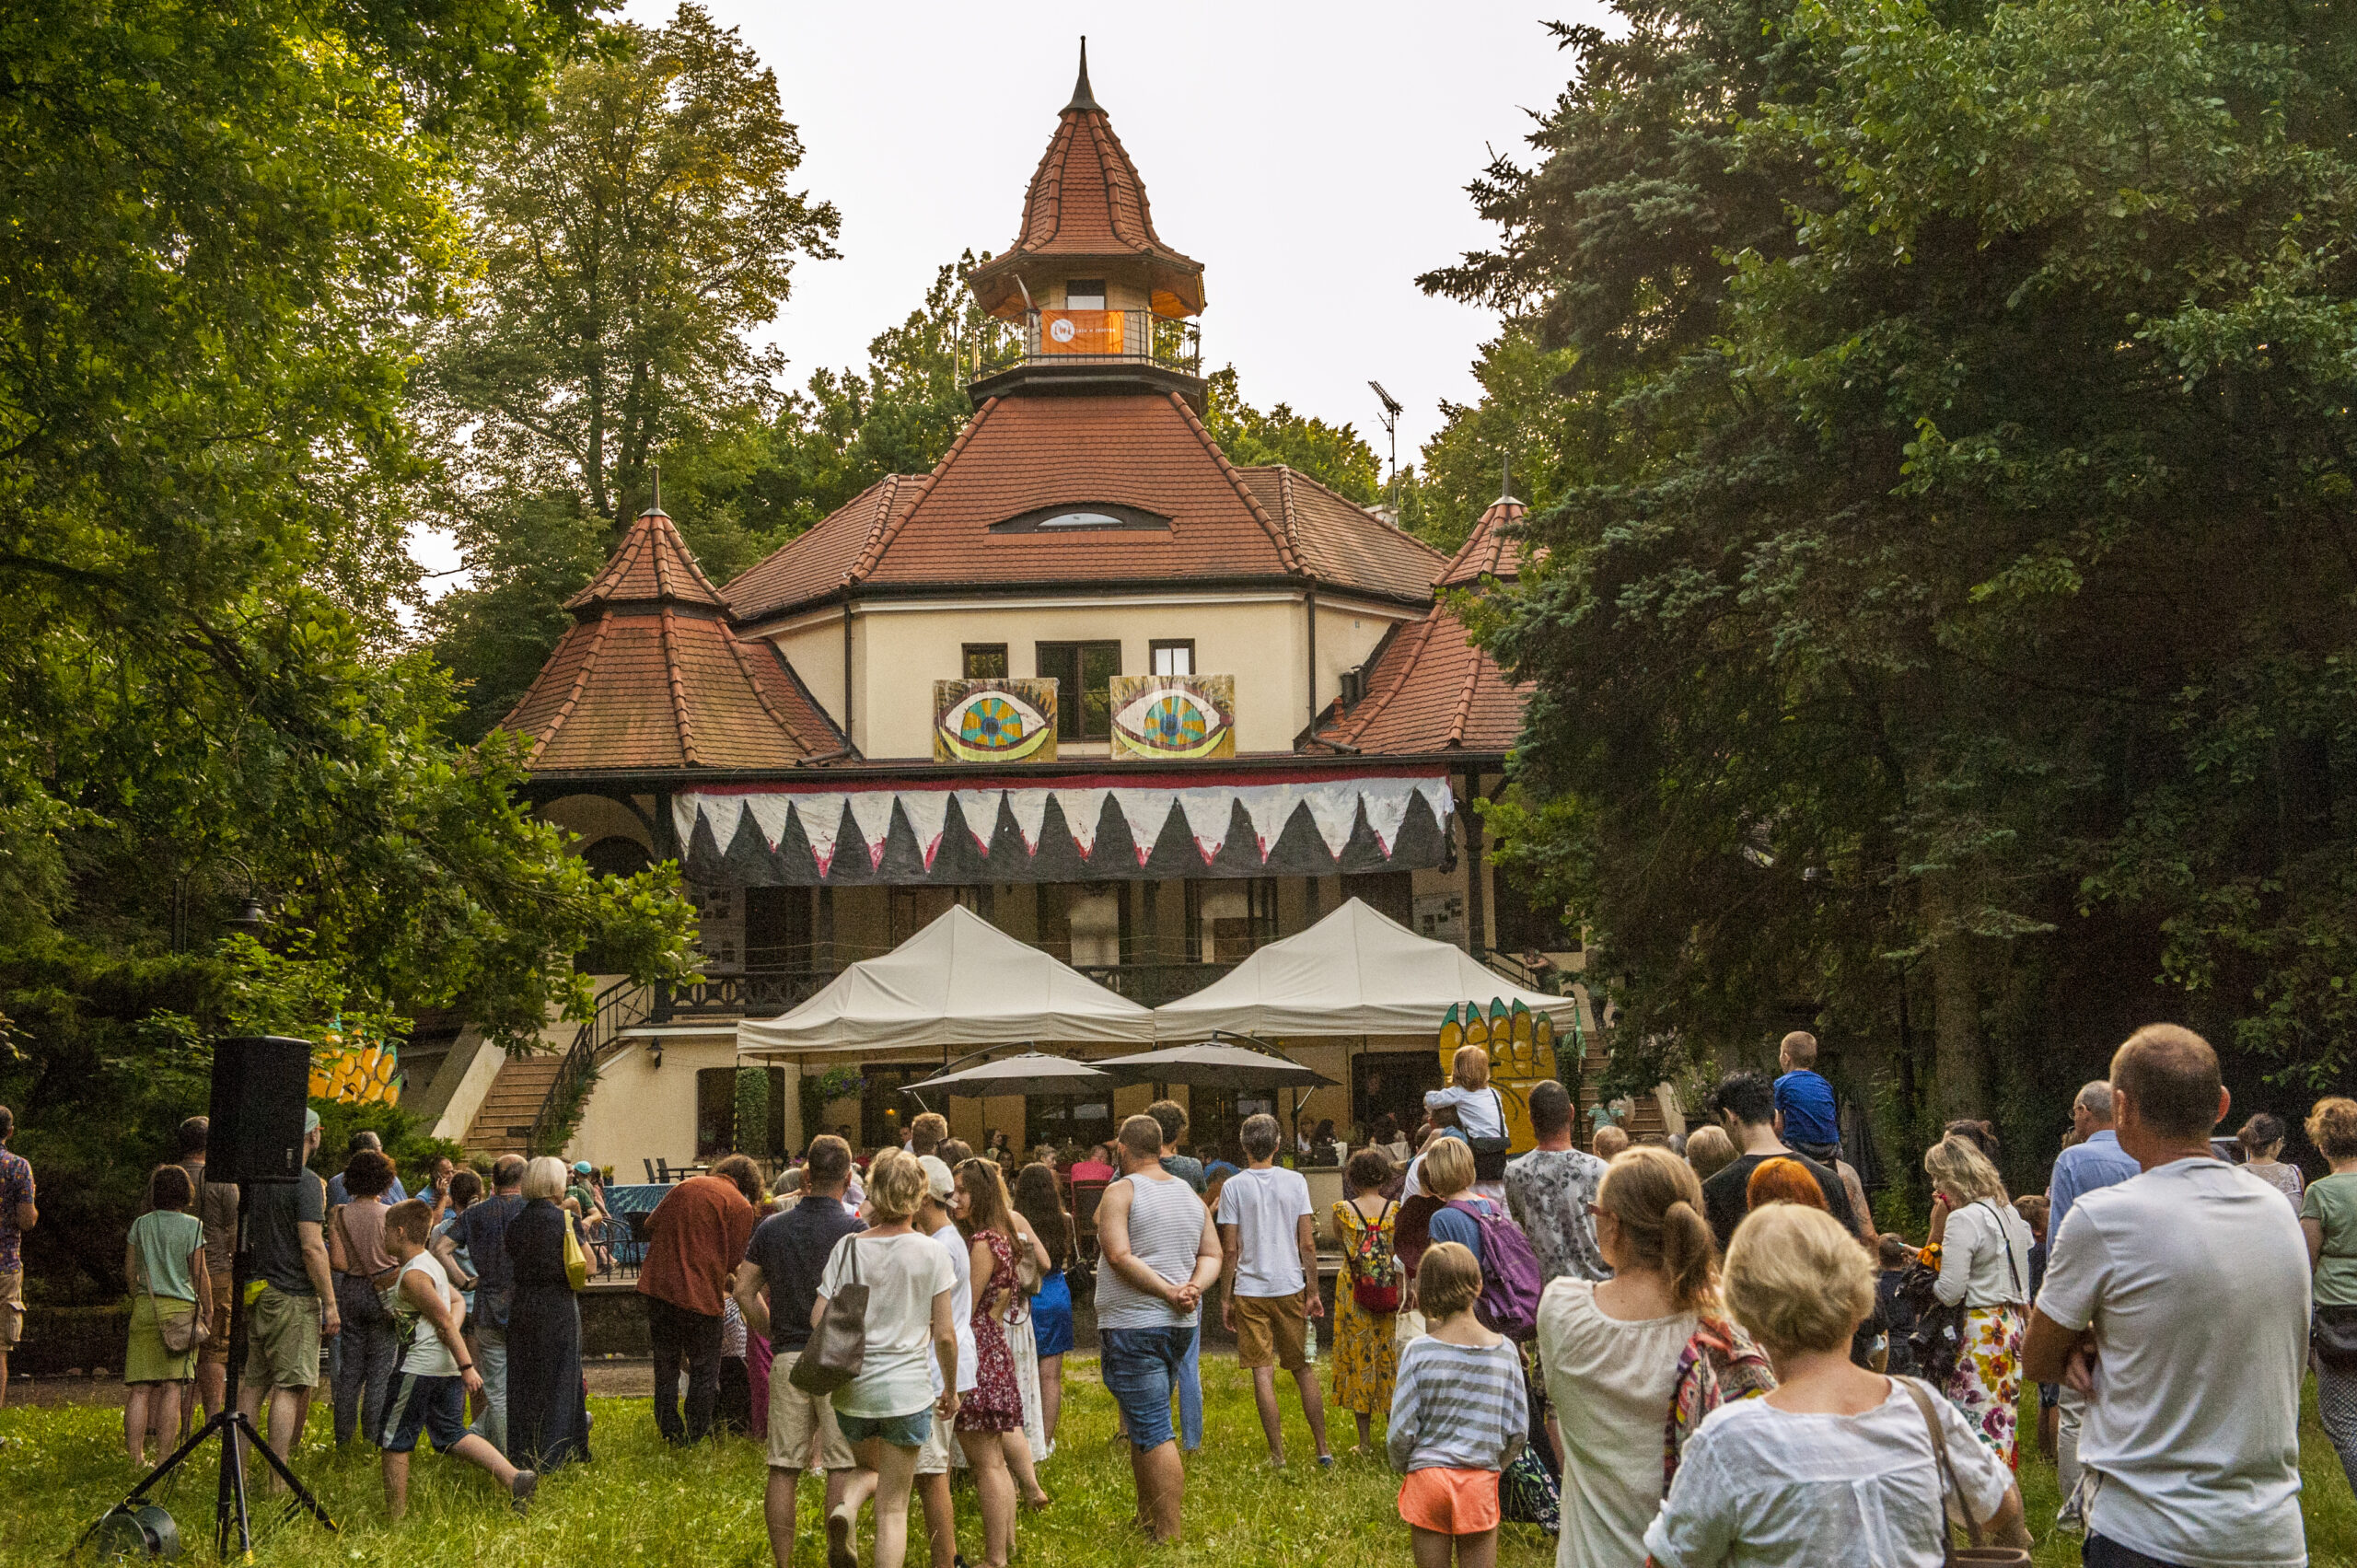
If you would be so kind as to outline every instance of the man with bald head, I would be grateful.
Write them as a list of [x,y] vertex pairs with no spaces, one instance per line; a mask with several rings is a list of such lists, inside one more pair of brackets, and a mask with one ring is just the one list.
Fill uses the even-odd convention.
[[2305,1361],[2310,1294],[2305,1242],[2277,1190],[2213,1156],[2208,1136],[2230,1108],[2214,1051],[2198,1034],[2176,1025],[2142,1028],[2115,1053],[2109,1083],[2116,1142],[2141,1174],[2078,1197],[2052,1230],[2052,1254],[2024,1346],[2024,1373],[2036,1380],[2063,1382],[2085,1400],[2079,1446],[2087,1568],[2297,1568],[2307,1561],[2299,1504],[2298,1405]]

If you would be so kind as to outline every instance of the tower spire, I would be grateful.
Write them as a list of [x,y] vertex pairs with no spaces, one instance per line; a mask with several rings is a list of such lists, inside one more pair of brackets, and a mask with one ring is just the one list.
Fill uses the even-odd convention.
[[1101,106],[1094,99],[1088,76],[1086,36],[1081,35],[1078,73],[1073,97],[1062,111],[1067,113],[1074,111],[1101,111]]

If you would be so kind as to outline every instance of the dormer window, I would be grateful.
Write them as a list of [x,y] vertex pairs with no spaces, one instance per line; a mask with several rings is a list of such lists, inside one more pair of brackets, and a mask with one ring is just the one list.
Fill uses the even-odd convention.
[[1104,279],[1070,279],[1065,284],[1064,308],[1074,310],[1100,310],[1107,308],[1106,285]]
[[1038,508],[992,525],[989,531],[997,534],[1018,533],[1058,533],[1099,530],[1133,530],[1167,531],[1171,526],[1170,517],[1138,507],[1120,504],[1093,502],[1059,505]]

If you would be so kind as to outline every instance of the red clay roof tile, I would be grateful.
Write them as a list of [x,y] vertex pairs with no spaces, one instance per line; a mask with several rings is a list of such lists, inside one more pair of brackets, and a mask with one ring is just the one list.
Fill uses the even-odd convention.
[[740,645],[717,594],[702,574],[667,516],[653,511],[642,516],[591,586],[567,603],[578,618],[501,727],[533,738],[530,766],[542,772],[629,772],[678,767],[783,767],[842,749],[840,734],[770,645]]
[[1010,250],[973,269],[969,278],[984,308],[997,313],[1019,304],[1016,278],[1027,260],[1037,257],[1139,258],[1148,262],[1156,292],[1167,292],[1185,314],[1199,312],[1203,305],[1201,264],[1163,243],[1155,230],[1144,183],[1101,108],[1086,91],[1085,61],[1082,87],[1065,110],[1028,189],[1020,228]]
[[1463,587],[1476,586],[1483,575],[1512,581],[1518,575],[1521,551],[1519,542],[1506,532],[1527,514],[1525,504],[1512,496],[1503,496],[1485,509],[1467,540],[1434,583],[1436,587]]

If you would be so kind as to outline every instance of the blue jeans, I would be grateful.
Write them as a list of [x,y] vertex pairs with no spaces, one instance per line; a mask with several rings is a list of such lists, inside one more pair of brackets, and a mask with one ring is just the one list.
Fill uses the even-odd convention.
[[382,1429],[382,1417],[401,1352],[394,1322],[368,1281],[350,1274],[337,1274],[334,1283],[342,1330],[334,1342],[339,1351],[332,1376],[333,1430],[337,1446],[344,1446],[356,1432],[372,1441]]
[[1200,1330],[1191,1331],[1177,1390],[1179,1411],[1179,1432],[1182,1449],[1190,1454],[1201,1448],[1203,1436],[1203,1407],[1200,1370]]
[[506,1451],[507,1335],[505,1329],[482,1325],[476,1329],[475,1365],[482,1378],[482,1407],[469,1431],[482,1437],[504,1455]]
[[1120,1407],[1131,1443],[1143,1453],[1174,1442],[1171,1405],[1172,1394],[1183,1387],[1184,1372],[1199,1334],[1194,1327],[1100,1329],[1100,1376]]

